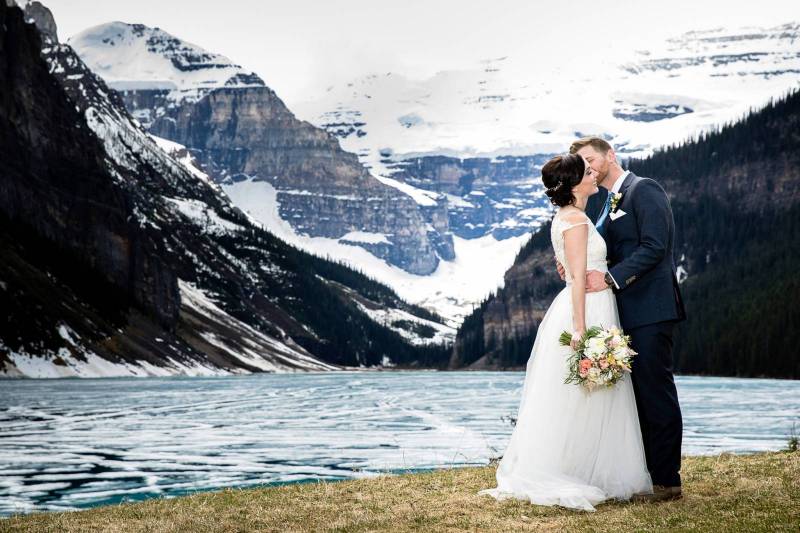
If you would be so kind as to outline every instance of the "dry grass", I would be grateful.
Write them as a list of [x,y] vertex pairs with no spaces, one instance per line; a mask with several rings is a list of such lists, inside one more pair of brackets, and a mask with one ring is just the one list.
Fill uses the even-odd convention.
[[234,490],[103,507],[78,512],[33,514],[0,521],[0,531],[117,532],[229,531],[234,532],[269,531],[542,531],[800,531],[800,453],[777,452],[743,456],[689,457],[684,459],[684,496],[683,500],[654,504],[611,503],[599,506],[595,514],[532,505],[516,500],[498,502],[487,496],[475,495],[479,489],[494,486],[495,466],[442,470],[434,472],[329,483],[296,484],[262,489]]

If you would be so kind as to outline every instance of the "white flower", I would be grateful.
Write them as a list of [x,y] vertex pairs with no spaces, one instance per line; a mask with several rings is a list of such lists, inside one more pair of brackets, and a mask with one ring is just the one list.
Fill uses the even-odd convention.
[[629,354],[629,350],[625,347],[619,346],[613,350],[613,354],[614,358],[618,361],[624,362],[627,358]]
[[596,359],[600,357],[605,354],[606,350],[604,339],[601,337],[593,337],[588,340],[586,344],[586,354],[592,358],[592,359]]
[[611,205],[611,210],[614,211],[618,208],[617,207],[623,196],[621,192],[617,192],[612,196]]
[[593,381],[598,381],[598,377],[602,374],[601,373],[600,369],[596,367],[593,367],[589,369],[588,377]]

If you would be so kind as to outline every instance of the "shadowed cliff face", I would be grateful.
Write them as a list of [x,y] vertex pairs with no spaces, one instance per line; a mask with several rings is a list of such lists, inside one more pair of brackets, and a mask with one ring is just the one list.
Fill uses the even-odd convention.
[[193,105],[174,112],[174,116],[162,117],[156,120],[151,128],[152,133],[175,141],[202,152],[203,162],[217,164],[213,169],[216,178],[222,179],[235,174],[259,175],[268,178],[288,176],[294,186],[316,185],[316,180],[325,180],[325,185],[331,187],[351,186],[354,182],[375,188],[383,185],[375,180],[367,180],[368,174],[359,164],[356,156],[340,150],[335,138],[308,123],[297,120],[272,90],[265,86],[241,89],[216,89]]
[[0,209],[6,220],[6,229],[32,232],[58,244],[53,251],[54,257],[66,250],[85,261],[87,273],[115,287],[123,304],[130,301],[155,317],[166,328],[174,327],[178,314],[178,295],[176,278],[159,257],[161,251],[153,234],[131,222],[134,205],[105,168],[103,147],[88,128],[62,89],[48,73],[47,66],[40,58],[40,39],[32,26],[24,24],[19,10],[4,8],[3,19],[5,26],[0,57],[0,99],[0,167],[3,173],[3,185],[0,189]]
[[397,330],[378,324],[362,311],[354,296],[378,310],[400,309],[417,312],[386,288],[346,268],[298,251],[250,222],[218,189],[195,176],[161,150],[128,114],[118,97],[80,61],[71,48],[46,35],[44,46],[34,25],[25,23],[21,9],[0,4],[0,305],[5,317],[0,323],[0,375],[33,375],[46,366],[46,375],[127,375],[335,369],[339,365],[377,364],[385,356],[400,364],[433,364],[444,353],[441,348],[417,348],[404,341]]
[[465,321],[459,329],[449,364],[452,369],[465,367],[498,369],[517,368],[524,366],[533,344],[537,328],[555,294],[564,286],[558,278],[554,268],[553,255],[550,251],[550,225],[548,221],[523,247],[512,266],[505,272],[503,285],[496,293],[489,296]]
[[[132,314],[145,317],[142,330],[171,332],[177,327],[180,304],[176,273],[164,263],[158,234],[136,224],[132,197],[105,167],[105,151],[40,57],[40,37],[34,26],[25,23],[20,9],[0,6],[0,220],[0,278],[3,282],[0,297],[5,318],[0,327],[0,367],[7,361],[7,350],[29,353],[59,353],[54,360],[62,365],[69,356],[85,360],[85,347],[69,344],[59,327],[69,323],[76,336],[97,341],[124,327]],[[165,355],[162,350],[145,348],[146,355],[133,349],[129,356],[155,360]],[[121,356],[98,345],[93,350],[113,360]]]

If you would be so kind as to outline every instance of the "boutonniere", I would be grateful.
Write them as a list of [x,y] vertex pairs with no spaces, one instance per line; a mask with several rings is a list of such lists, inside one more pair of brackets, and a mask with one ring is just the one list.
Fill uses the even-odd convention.
[[611,203],[611,211],[614,212],[617,210],[622,199],[623,195],[621,192],[617,192],[612,196]]

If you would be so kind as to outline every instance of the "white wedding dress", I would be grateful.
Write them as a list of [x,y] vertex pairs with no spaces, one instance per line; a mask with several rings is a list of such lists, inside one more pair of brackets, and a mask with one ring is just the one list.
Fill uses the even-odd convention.
[[[594,505],[609,499],[628,499],[635,493],[652,492],[652,483],[647,469],[631,378],[626,374],[613,388],[603,388],[588,392],[582,386],[563,383],[567,373],[567,359],[572,349],[559,344],[558,337],[564,331],[572,331],[571,281],[567,273],[567,286],[556,296],[540,324],[527,366],[516,423],[507,447],[496,471],[497,487],[478,491],[498,499],[517,498],[541,505],[555,505],[594,512]],[[586,294],[586,326],[620,326],[614,293],[609,290]],[[587,270],[607,271],[605,241],[587,217],[581,224],[589,224]],[[560,217],[557,211],[551,225],[551,239],[556,256],[569,272],[565,255],[563,232],[572,226]]]

